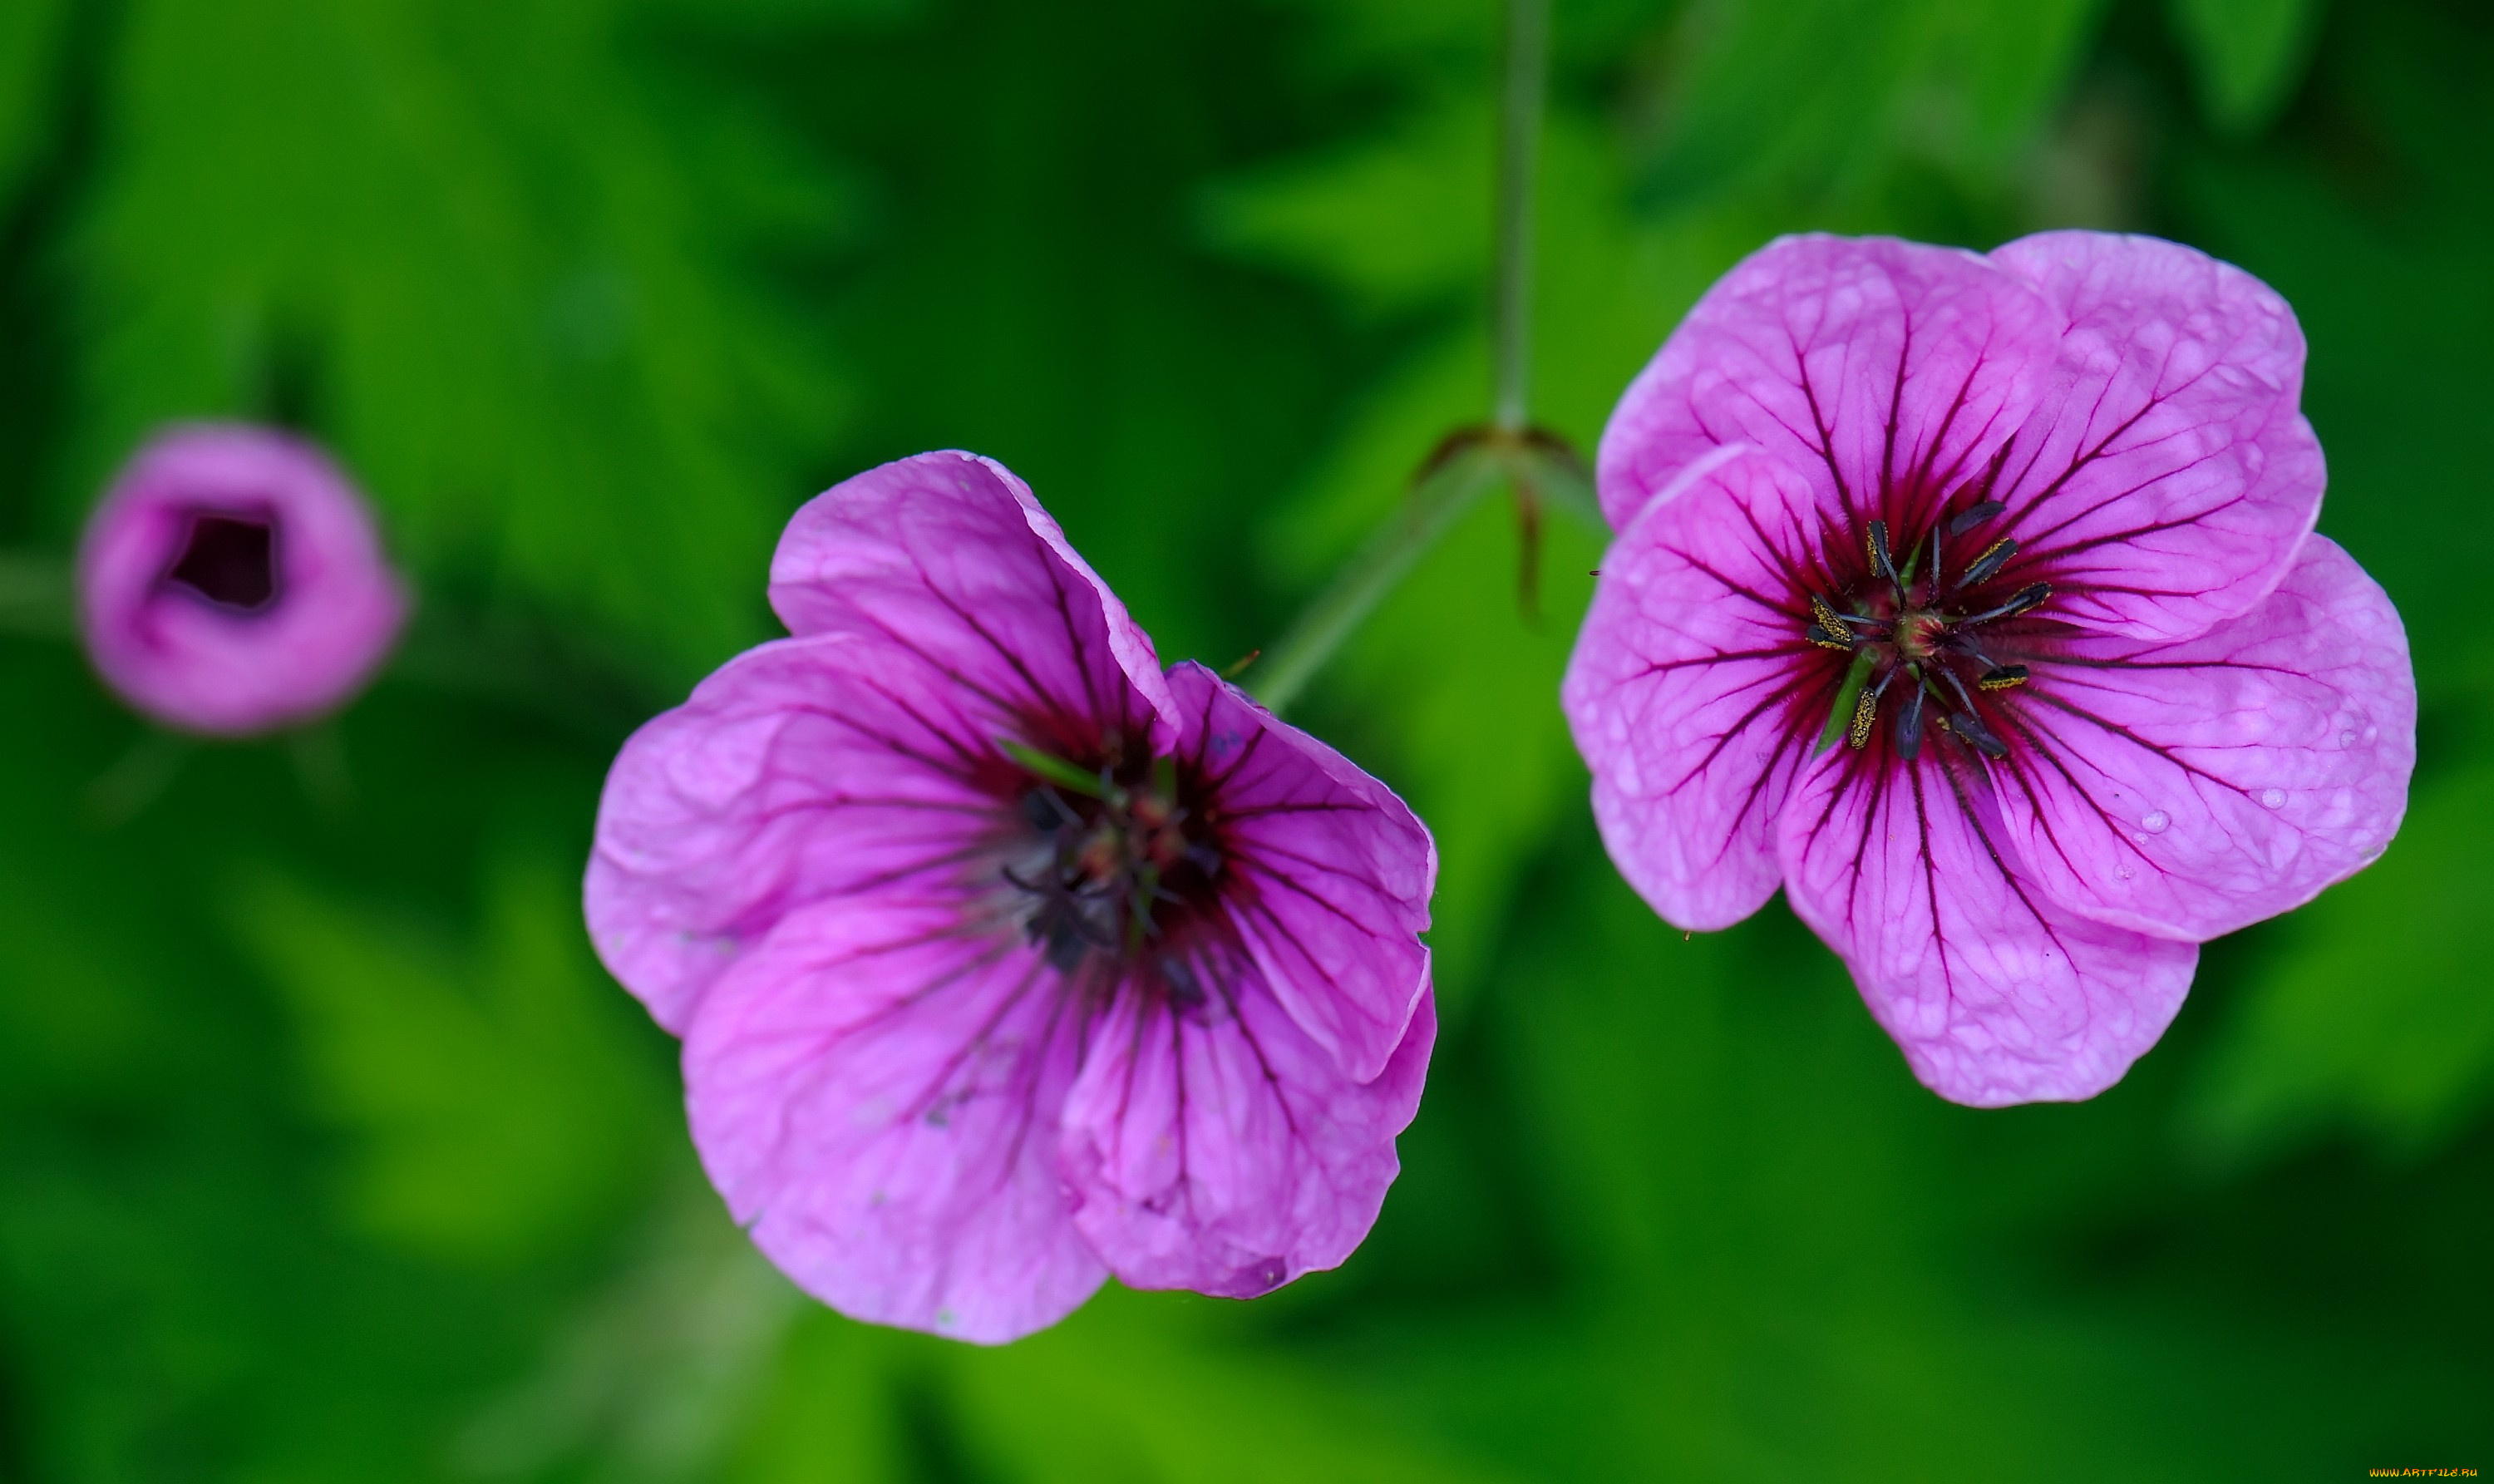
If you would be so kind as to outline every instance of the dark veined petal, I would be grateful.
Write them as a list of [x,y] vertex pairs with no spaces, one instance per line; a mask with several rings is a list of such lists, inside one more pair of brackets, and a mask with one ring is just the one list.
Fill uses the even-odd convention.
[[1668,922],[1695,930],[1726,927],[1763,906],[1781,881],[1773,829],[1793,778],[1822,725],[1846,655],[1816,647],[1805,637],[1822,524],[1809,482],[1765,453],[1738,444],[1704,456],[1621,533],[1605,556],[1596,595],[1572,654],[1561,695],[1574,738],[1594,775],[1593,805],[1606,847],[1626,878]]
[[1174,735],[1173,704],[1150,642],[1016,475],[992,461],[961,452],[915,455],[861,473],[811,500],[792,518],[773,560],[772,604],[794,634],[858,632],[932,666],[1000,711],[1147,732],[1165,749]]
[[2060,230],[2019,239],[1993,252],[1992,260],[2036,288],[2065,325],[2047,411],[2021,431],[1997,495],[2009,509],[1992,530],[2021,542],[2020,563],[2053,582],[2056,618],[2141,640],[2180,640],[2249,609],[2279,581],[2318,512],[2326,478],[2320,445],[2298,409],[2305,350],[2300,329],[2284,300],[2253,276],[2187,247],[2149,237]]
[[1437,866],[1434,843],[1421,824],[1389,789],[1324,743],[1281,720],[1199,664],[1173,666],[1169,679],[1185,716],[1183,748],[1198,758],[1228,851],[1219,884],[1222,908],[1276,1001],[1352,1081],[1377,1078],[1408,1039],[1407,1028],[1429,991],[1429,953],[1417,935],[1426,929]]
[[713,988],[687,1033],[684,1067],[693,1137],[709,1175],[758,1247],[804,1289],[850,1317],[993,1344],[1052,1324],[1095,1291],[1106,1271],[1070,1216],[1058,1166],[1059,1114],[1077,1068],[1080,1011],[1040,954],[1013,932],[966,932],[960,906],[848,898],[794,913]]
[[[1858,520],[1912,513],[1982,471],[2004,441],[2032,412],[2042,377],[2052,365],[2058,327],[2040,296],[1976,254],[1882,238],[1846,239],[1817,234],[1778,239],[1738,265],[1707,292],[1622,398],[1598,445],[1597,483],[1606,515],[1621,529],[1692,462],[1723,443],[1748,442],[1763,448],[1809,479],[1828,511]],[[1907,500],[1882,502],[1882,490],[1911,490]]]
[[749,650],[705,680],[685,704],[650,721],[627,742],[605,781],[584,899],[593,941],[607,966],[669,1030],[683,1034],[706,989],[792,908],[867,889],[948,886],[969,855],[989,846],[1006,806],[976,779],[995,763],[980,742],[1008,722],[927,665],[853,632],[781,641]]
[[2013,750],[1996,772],[2005,825],[2033,879],[2070,908],[2104,921],[2169,937],[2203,941],[2295,907],[2377,858],[2399,828],[2415,760],[2416,695],[2403,628],[2386,594],[2334,542],[2312,535],[2281,585],[2252,610],[2194,639],[2164,646],[2099,637],[2071,642],[2060,655],[2035,661],[2035,681],[2007,697]]
[[2079,917],[2013,872],[1983,774],[1954,743],[1933,738],[1910,766],[1884,753],[1878,741],[1861,753],[1840,747],[1820,758],[1798,779],[1779,831],[1787,893],[1798,915],[1845,959],[1869,1007],[1925,1084],[1952,1101],[1977,1105],[2087,1099],[2112,1084],[2158,1039],[2180,1007],[2197,962],[2197,946],[2153,938]]
[[1310,1271],[1336,1267],[1365,1238],[1399,1169],[1394,1140],[1415,1113],[1437,1028],[1433,1002],[1424,994],[1384,1069],[1367,1082],[1356,1081],[1280,1007],[1252,962],[1216,950],[1197,956],[1192,978],[1205,987],[1205,1003],[1190,1009],[1125,995],[1098,1030],[1065,1108],[1064,1171],[1077,1198],[1075,1222],[1122,1283],[1139,1287],[1179,1287],[1234,1297],[1253,1297]]

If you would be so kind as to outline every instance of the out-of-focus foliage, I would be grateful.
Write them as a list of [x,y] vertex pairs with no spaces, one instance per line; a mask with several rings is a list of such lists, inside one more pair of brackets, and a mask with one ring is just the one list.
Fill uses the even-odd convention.
[[1536,417],[1589,448],[1617,391],[1716,274],[1779,230],[1891,231],[1982,247],[2045,225],[2156,229],[2246,264],[2296,302],[2313,344],[2307,403],[2333,468],[2325,526],[2388,586],[2412,624],[2427,718],[2411,825],[2380,866],[2294,916],[2215,946],[2168,1042],[2096,1103],[1976,1114],[1923,1094],[1824,951],[1778,905],[1733,932],[1684,942],[1623,889],[1594,840],[1554,692],[1603,536],[1547,513],[1536,609],[1521,611],[1514,510],[1492,499],[1432,553],[1311,693],[1305,718],[1411,796],[1444,851],[1437,946],[1448,1029],[1379,1231],[1347,1266],[1253,1304],[1112,1290],[1055,1331],[995,1351],[856,1326],[794,1295],[725,1221],[685,1148],[670,1044],[593,965],[572,887],[604,766],[628,725],[769,625],[760,581],[777,521],[836,476],[921,447],[971,446],[1022,471],[1171,655],[1225,663],[1268,639],[1392,502],[1438,436],[1486,409],[1493,0],[1123,0],[1080,8],[1020,0],[22,0],[0,8],[0,538],[57,559],[109,467],[155,419],[241,413],[300,423],[370,486],[425,602],[409,652],[363,703],[311,737],[183,750],[119,712],[56,635],[0,638],[13,724],[0,732],[0,1480],[250,1480],[2307,1479],[2494,1458],[2494,1280],[2480,1235],[2494,1216],[2492,646],[2479,607],[2494,504],[2478,431],[2493,399],[2494,26],[2454,0],[1557,0],[1533,359]]

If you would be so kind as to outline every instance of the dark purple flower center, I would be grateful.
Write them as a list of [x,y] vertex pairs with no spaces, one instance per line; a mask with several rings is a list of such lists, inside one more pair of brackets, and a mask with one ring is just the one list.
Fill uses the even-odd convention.
[[254,614],[272,608],[279,598],[275,554],[276,526],[272,515],[200,509],[189,512],[181,545],[163,578],[166,584],[182,589],[215,606],[237,613]]
[[1143,977],[1185,1005],[1201,1003],[1204,988],[1185,962],[1213,914],[1225,854],[1203,781],[1182,759],[1165,756],[1126,763],[1115,748],[1084,763],[1022,748],[1014,749],[1026,773],[1019,799],[1021,821],[1029,831],[1004,870],[1006,880],[1025,895],[1024,928],[1058,971],[1071,973],[1092,959],[1118,970],[1148,964],[1155,972]]
[[2013,571],[2019,542],[1987,530],[2003,511],[1998,502],[1985,500],[1939,512],[1901,548],[1892,544],[1889,522],[1871,519],[1851,541],[1830,540],[1829,591],[1811,592],[1805,635],[1814,646],[1852,656],[1839,675],[1823,742],[1841,732],[1854,749],[1866,747],[1885,715],[1898,757],[1917,757],[1929,727],[1988,757],[2006,757],[2005,729],[1988,714],[2001,693],[2027,681],[2029,649],[2052,623],[2029,618],[2053,596],[2052,585]]

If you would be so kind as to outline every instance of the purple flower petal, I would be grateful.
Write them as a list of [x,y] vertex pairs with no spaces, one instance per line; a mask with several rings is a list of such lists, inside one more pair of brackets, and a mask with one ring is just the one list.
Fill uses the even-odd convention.
[[895,461],[844,481],[801,508],[784,532],[772,565],[771,602],[794,634],[858,632],[916,657],[997,709],[1039,719],[1056,717],[1122,722],[1165,748],[1174,734],[1175,709],[1150,642],[1019,479],[995,462],[965,453],[940,451]]
[[947,885],[968,857],[991,846],[1006,807],[999,803],[1001,759],[978,742],[1010,723],[911,654],[854,632],[780,641],[746,651],[703,681],[685,705],[650,721],[629,740],[607,778],[585,894],[592,938],[606,964],[667,1029],[683,1035],[706,988],[792,909],[870,889]]
[[1897,1041],[1920,1080],[1947,1099],[1975,1105],[2085,1099],[2111,1085],[2158,1039],[2180,1007],[2196,964],[2198,946],[2148,937],[2077,916],[2011,873],[1985,777],[1966,753],[1935,743],[1911,763],[1895,758],[1876,741],[1865,751],[1840,747],[1817,759],[1799,778],[1781,818],[1779,841],[1789,898],[1797,914],[1843,957],[1872,1014]]
[[844,483],[799,513],[775,565],[774,600],[800,636],[739,656],[628,742],[609,778],[585,896],[599,954],[661,1022],[684,1033],[694,1138],[715,1180],[763,1250],[811,1292],[857,1317],[980,1340],[1003,1340],[1053,1321],[1098,1285],[1108,1260],[1133,1281],[1244,1295],[1342,1258],[1367,1230],[1396,1168],[1392,1140],[1413,1115],[1435,1030],[1424,944],[1436,859],[1427,833],[1388,789],[1197,665],[1156,670],[1148,644],[1008,472],[963,454],[904,460]]
[[1038,953],[1011,936],[964,933],[958,909],[848,898],[793,914],[712,989],[685,1042],[684,1072],[693,1136],[710,1176],[763,1252],[805,1289],[850,1316],[992,1344],[1052,1324],[1090,1295],[1107,1273],[1070,1216],[1058,1168],[1059,1112],[1077,1068],[1079,1018]]
[[1125,996],[1090,1038],[1092,1052],[1065,1105],[1065,1170],[1078,1197],[1075,1221],[1122,1283],[1144,1288],[1181,1287],[1234,1297],[1256,1296],[1307,1272],[1336,1267],[1365,1238],[1400,1167],[1393,1141],[1415,1113],[1436,1031],[1434,1004],[1423,994],[1392,1057],[1365,1084],[1344,1075],[1336,1057],[1285,1014],[1251,965],[1205,966],[1202,979],[1225,985],[1215,997],[1193,1010]]
[[1744,261],[1709,290],[1624,396],[1599,443],[1597,484],[1613,527],[1623,528],[1687,466],[1718,445],[1745,441],[1763,448],[1808,478],[1829,508],[1870,516],[1882,490],[1910,489],[1915,502],[1930,502],[1981,470],[2031,409],[2058,330],[2041,298],[1978,255],[1882,238],[1849,239],[1813,235],[1779,239]]
[[2182,639],[2250,608],[2279,580],[2316,517],[2326,480],[2321,449],[2297,408],[2306,348],[2285,301],[2254,277],[2187,247],[2148,237],[2063,230],[2025,237],[1994,251],[1992,260],[2036,288],[2065,324],[2055,384],[2044,402],[2053,410],[2022,429],[1997,494],[2009,510],[1992,533],[2018,539],[2022,560],[2052,577],[2066,621],[2141,639]]
[[134,707],[168,726],[214,735],[250,735],[306,721],[337,707],[362,687],[395,642],[409,608],[405,590],[385,560],[370,512],[343,472],[316,447],[274,430],[236,424],[193,424],[163,433],[135,456],[88,522],[77,562],[79,622],[89,655],[104,679]]
[[1354,1082],[1376,1078],[1407,1040],[1407,1026],[1429,992],[1429,953],[1416,935],[1426,929],[1437,866],[1434,841],[1398,797],[1324,743],[1277,718],[1203,667],[1190,662],[1171,667],[1170,682],[1187,715],[1187,734],[1222,801],[1220,820],[1231,850],[1229,912],[1240,939],[1282,1007]]
[[2416,698],[2403,627],[2384,591],[2335,544],[2317,534],[2305,539],[2284,582],[2254,609],[2199,637],[2164,646],[2096,636],[2068,641],[2061,655],[2035,663],[2036,681],[2005,698],[2017,745],[1996,768],[2005,825],[2032,879],[2073,909],[2102,921],[2164,936],[2203,941],[2295,907],[2377,858],[2398,829],[2415,761]]
[[1627,879],[1668,922],[1709,931],[1739,922],[1766,903],[1781,881],[1773,824],[1828,710],[1819,672],[1849,662],[1803,637],[1811,617],[1803,599],[1822,527],[1809,483],[1770,458],[1737,444],[1702,457],[1623,531],[1603,558],[1603,578],[1571,657],[1562,696],[1577,745],[1594,772],[1593,809],[1609,852]]

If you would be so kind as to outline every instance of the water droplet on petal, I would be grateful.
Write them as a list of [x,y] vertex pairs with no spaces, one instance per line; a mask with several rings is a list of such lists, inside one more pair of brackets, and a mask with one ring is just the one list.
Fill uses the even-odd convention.
[[2260,803],[2266,808],[2275,809],[2281,807],[2288,798],[2283,790],[2272,787],[2263,791],[2260,797]]
[[2171,822],[2170,817],[2165,811],[2155,810],[2143,817],[2140,822],[2143,830],[2149,833],[2160,833],[2168,828]]
[[2341,746],[2352,746],[2357,742],[2359,734],[2356,731],[2351,729],[2343,731],[2339,734],[2338,740]]

